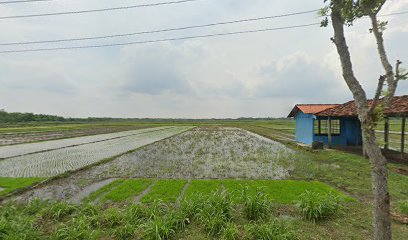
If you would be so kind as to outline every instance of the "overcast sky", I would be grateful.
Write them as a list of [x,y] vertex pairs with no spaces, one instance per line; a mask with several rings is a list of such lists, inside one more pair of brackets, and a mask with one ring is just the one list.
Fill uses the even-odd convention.
[[[186,40],[107,48],[21,53],[0,54],[0,108],[9,111],[44,113],[75,117],[173,117],[177,118],[272,117],[286,116],[295,103],[342,103],[353,98],[342,78],[337,54],[330,40],[332,29],[314,26],[301,28],[250,34]],[[0,43],[105,35],[177,27],[283,14],[317,9],[323,6],[323,0],[200,0],[193,2],[164,6],[95,13],[34,18],[0,19]],[[312,23],[320,21],[315,13],[283,18],[197,29],[92,41],[26,46],[2,46],[0,50],[97,44],[148,40],[278,27]],[[368,19],[363,19],[346,31],[357,76],[372,97],[378,76],[383,73],[376,51],[374,38],[369,32]],[[0,5],[0,16],[5,16],[92,9],[169,1],[165,0],[55,0],[35,3]],[[385,36],[385,42],[391,61],[402,60],[408,69],[408,14],[387,17],[389,24]],[[383,14],[408,10],[408,0],[392,0],[383,8]],[[408,81],[400,84],[399,94],[408,94]]]

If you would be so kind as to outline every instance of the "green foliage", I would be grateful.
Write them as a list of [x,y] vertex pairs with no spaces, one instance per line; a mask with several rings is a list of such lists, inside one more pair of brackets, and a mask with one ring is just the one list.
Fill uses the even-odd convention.
[[397,208],[399,212],[407,216],[408,216],[408,200],[404,200],[406,201],[401,201],[397,203],[398,208]]
[[222,231],[226,225],[231,219],[231,207],[232,209],[230,195],[225,191],[216,191],[211,195],[207,198],[203,199],[203,203],[198,213],[198,217],[202,225],[209,235],[216,236],[222,233]]
[[118,179],[120,180],[116,180],[104,186],[96,191],[92,192],[84,201],[88,201],[92,202],[96,200],[96,199],[102,195],[107,193],[124,182],[126,180],[122,179]]
[[156,199],[160,199],[164,202],[176,202],[177,199],[183,189],[183,188],[187,182],[187,180],[159,180],[152,188],[150,192],[144,196],[141,200],[142,203],[148,203],[152,202]]
[[33,218],[29,218],[19,214],[20,213],[16,213],[13,217],[8,218],[4,216],[0,216],[0,239],[9,240],[17,240],[15,239],[24,240],[32,240],[41,239],[41,235],[37,230],[35,225],[35,221]]
[[322,194],[310,191],[307,191],[303,194],[302,194],[297,202],[297,206],[301,212],[304,218],[310,220],[314,222],[324,219],[333,215],[337,212],[340,206],[340,201],[338,197],[331,193],[326,194]]
[[0,177],[0,187],[5,189],[2,191],[0,191],[0,196],[5,195],[16,190],[30,186],[43,180],[45,180],[45,178],[8,178]]
[[98,225],[102,227],[103,228],[112,228],[120,226],[124,224],[125,223],[124,219],[124,213],[117,208],[110,208],[98,215]]
[[3,110],[0,110],[0,123],[7,123],[28,122],[44,122],[59,121],[63,121],[66,119],[64,118],[59,116],[47,115],[43,114],[23,113],[9,113]]
[[239,233],[240,233],[238,228],[236,224],[229,222],[228,222],[223,229],[221,235],[220,239],[223,240],[235,240],[239,239]]
[[128,223],[125,224],[120,226],[116,228],[112,231],[112,235],[116,238],[115,239],[123,240],[134,239],[136,234],[137,229],[134,224]]
[[152,184],[152,180],[146,179],[129,179],[131,180],[126,180],[103,197],[103,200],[106,201],[118,202],[126,200],[132,197],[134,197],[141,193],[151,184]]
[[43,209],[41,213],[42,217],[50,219],[59,221],[72,214],[77,210],[77,206],[61,201],[53,203],[48,207]]
[[[141,226],[143,239],[162,240],[171,239],[177,231],[183,230],[189,222],[189,221],[184,212],[173,209],[168,211],[160,211],[152,210],[151,220]],[[158,204],[159,207],[163,208],[163,205]],[[158,207],[152,207],[156,209]]]
[[88,217],[82,216],[78,217],[76,217],[67,223],[63,223],[59,225],[54,235],[54,239],[59,240],[76,240],[80,239],[87,240],[98,239],[99,233],[99,231],[94,229],[90,223]]
[[273,220],[269,222],[264,224],[253,224],[245,226],[246,237],[247,239],[260,240],[290,240],[295,239],[295,236],[293,231],[291,230],[286,222],[277,220]]
[[250,195],[248,192],[248,187],[245,187],[242,192],[242,196],[244,205],[244,215],[246,219],[251,220],[255,220],[265,219],[269,217],[271,213],[271,207],[270,202],[267,197],[263,192],[258,189],[256,189],[256,191],[255,195]]
[[192,180],[188,188],[185,193],[184,198],[186,199],[190,199],[194,198],[199,195],[207,196],[211,195],[214,191],[221,189],[222,185],[223,182],[219,180]]

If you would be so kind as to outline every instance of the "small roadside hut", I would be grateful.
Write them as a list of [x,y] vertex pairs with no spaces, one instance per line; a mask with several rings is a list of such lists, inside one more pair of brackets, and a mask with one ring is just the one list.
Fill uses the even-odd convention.
[[[362,145],[362,136],[361,125],[357,113],[356,106],[353,100],[343,104],[299,104],[294,107],[288,117],[292,117],[296,119],[296,141],[307,144],[311,144],[315,141],[322,142],[330,147],[333,146],[348,146],[353,145],[357,146]],[[398,96],[394,97],[389,108],[384,111],[384,131],[379,130],[378,133],[384,134],[384,148],[388,149],[390,145],[390,133],[399,135],[400,143],[400,152],[404,154],[405,142],[405,133],[406,117],[408,117],[408,95],[403,96]],[[390,119],[393,118],[394,125],[398,120],[398,125],[391,133],[390,128]],[[395,131],[396,128],[401,131]],[[371,99],[368,104],[371,104]]]

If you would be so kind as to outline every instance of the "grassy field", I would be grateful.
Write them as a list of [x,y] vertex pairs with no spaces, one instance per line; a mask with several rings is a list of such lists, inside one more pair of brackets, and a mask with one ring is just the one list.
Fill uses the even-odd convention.
[[[260,164],[270,158],[269,152],[264,149],[274,146],[260,144],[246,138],[223,138],[217,135],[199,134],[195,141],[191,141],[186,146],[184,137],[179,135],[173,138],[176,144],[171,144],[171,138],[148,146],[125,157],[146,164],[150,161],[167,164],[157,164],[141,170],[148,173],[147,168],[163,169],[151,178],[128,178],[126,169],[132,172],[133,163],[124,164],[122,169],[115,167],[97,177],[101,179],[120,176],[106,173],[124,172],[125,178],[116,180],[93,192],[79,205],[73,205],[62,202],[54,202],[33,201],[29,204],[8,204],[0,206],[0,239],[203,239],[371,239],[372,234],[371,213],[372,204],[371,185],[371,167],[369,161],[359,156],[334,150],[314,151],[302,148],[289,141],[282,140],[282,136],[290,135],[294,122],[281,122],[271,123],[259,121],[258,122],[226,124],[240,127],[271,139],[278,139],[291,151],[296,152],[296,161],[286,161],[290,166],[288,173],[282,180],[260,180],[260,175],[250,180],[245,177],[238,179],[218,175],[217,179],[195,179],[195,174],[184,175],[192,172],[183,170],[187,162],[182,155],[186,153],[186,159],[197,159],[197,163],[215,165],[211,159],[217,158],[219,163],[233,158],[239,162],[253,164],[258,158]],[[392,206],[392,211],[401,214],[406,214],[408,195],[408,176],[390,170],[389,183]],[[0,195],[17,188],[28,186],[43,179],[0,179],[0,188],[4,188]],[[392,221],[393,239],[405,239],[408,234],[408,226]],[[83,177],[77,181],[87,185],[92,176],[85,171],[83,175],[71,173],[72,178]],[[389,164],[390,169],[408,169],[405,164]],[[240,159],[241,151],[252,153],[252,157]],[[326,213],[316,220],[310,217],[317,212]],[[171,170],[173,179],[162,179],[167,177],[165,169]],[[68,186],[77,187],[74,180],[68,180]],[[55,182],[55,189],[62,188],[61,182]],[[229,157],[224,159],[216,157],[224,154]],[[207,143],[200,143],[200,139],[206,139]],[[218,131],[216,127],[207,132]],[[217,169],[219,175],[224,167]],[[184,173],[179,176],[172,171]],[[228,149],[222,148],[224,142]],[[255,151],[256,146],[263,146]],[[174,165],[166,162],[180,163]],[[253,146],[247,149],[246,144]],[[233,160],[226,165],[234,164]],[[188,154],[189,149],[195,150]],[[51,184],[45,187],[51,189]]]

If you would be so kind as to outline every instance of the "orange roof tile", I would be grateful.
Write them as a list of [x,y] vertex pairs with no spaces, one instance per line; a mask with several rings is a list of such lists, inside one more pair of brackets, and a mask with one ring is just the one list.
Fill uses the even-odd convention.
[[336,107],[340,105],[341,104],[297,104],[292,110],[288,116],[289,117],[295,117],[298,112],[300,111],[306,114],[315,114],[322,111]]
[[[350,101],[346,103],[330,109],[323,110],[320,112],[316,113],[317,116],[331,116],[338,117],[357,116],[357,111],[356,106],[354,101]],[[399,116],[408,115],[408,95],[404,95],[406,96],[395,96],[392,101],[389,108],[385,109],[384,111],[384,115],[389,116]],[[369,107],[372,103],[372,100],[368,100]]]

